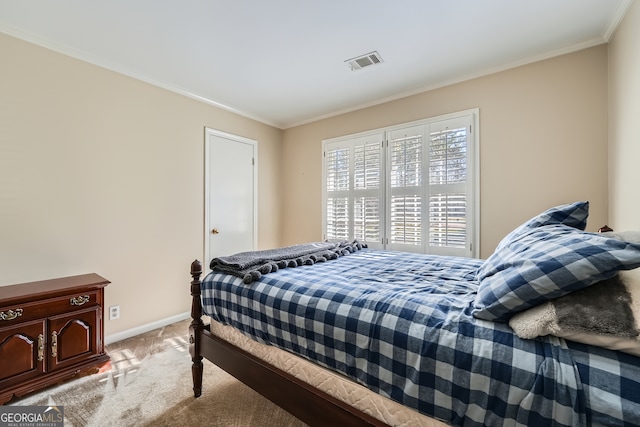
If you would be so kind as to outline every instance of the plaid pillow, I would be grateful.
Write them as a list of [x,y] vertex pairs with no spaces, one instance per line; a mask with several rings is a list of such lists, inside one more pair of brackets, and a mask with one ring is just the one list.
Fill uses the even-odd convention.
[[494,252],[481,267],[483,271],[473,309],[473,316],[486,320],[507,321],[514,314],[598,282],[612,277],[620,270],[626,270],[640,267],[640,244],[627,242],[606,237],[605,235],[585,232],[563,224],[550,224],[523,231],[519,238],[510,242]]
[[529,230],[535,228],[545,225],[558,224],[563,224],[581,230],[585,230],[589,211],[589,201],[580,201],[574,203],[557,206],[549,209],[532,218],[509,233],[498,245],[496,249],[497,250],[505,246]]

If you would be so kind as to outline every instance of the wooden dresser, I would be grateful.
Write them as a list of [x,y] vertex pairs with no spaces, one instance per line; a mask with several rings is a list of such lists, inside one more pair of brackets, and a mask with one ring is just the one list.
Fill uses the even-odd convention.
[[110,360],[104,349],[103,335],[104,289],[110,282],[97,274],[75,276],[0,287],[0,404],[4,404],[15,396],[21,396],[79,374],[95,372]]

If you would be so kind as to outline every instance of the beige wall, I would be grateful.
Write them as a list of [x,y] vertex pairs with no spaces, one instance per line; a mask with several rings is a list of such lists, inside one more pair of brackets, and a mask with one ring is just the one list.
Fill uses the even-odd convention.
[[636,1],[632,4],[609,46],[609,220],[612,227],[619,230],[640,230],[640,134],[639,130],[640,102],[640,2]]
[[203,170],[204,128],[209,127],[257,140],[259,145],[259,246],[274,247],[280,244],[280,182],[282,131],[243,117],[22,41],[0,34],[0,228],[0,285],[94,272],[112,281],[106,290],[106,305],[120,304],[121,319],[104,323],[106,336],[190,311],[188,264],[203,257]]
[[607,48],[605,45],[524,66],[316,122],[285,130],[283,140],[283,181],[287,189],[283,196],[283,245],[322,239],[321,220],[321,140],[333,137],[477,107],[480,111],[481,236],[481,257],[489,256],[501,238],[520,223],[548,207],[578,200],[590,200],[591,212],[588,229],[595,230],[606,222],[607,213]]

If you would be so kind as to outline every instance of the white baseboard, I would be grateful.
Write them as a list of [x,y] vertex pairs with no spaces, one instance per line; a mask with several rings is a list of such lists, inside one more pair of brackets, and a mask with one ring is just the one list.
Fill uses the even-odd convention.
[[159,328],[187,319],[191,316],[190,312],[186,312],[167,318],[163,319],[137,327],[113,334],[105,336],[104,344],[107,345],[153,330]]

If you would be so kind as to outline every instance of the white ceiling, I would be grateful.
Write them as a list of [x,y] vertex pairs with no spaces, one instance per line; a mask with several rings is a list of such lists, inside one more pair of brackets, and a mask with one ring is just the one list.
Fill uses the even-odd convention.
[[[92,63],[204,101],[281,128],[289,127],[534,61],[608,42],[632,0],[260,0],[0,0],[0,31]],[[345,60],[377,50],[385,63],[352,72]]]

